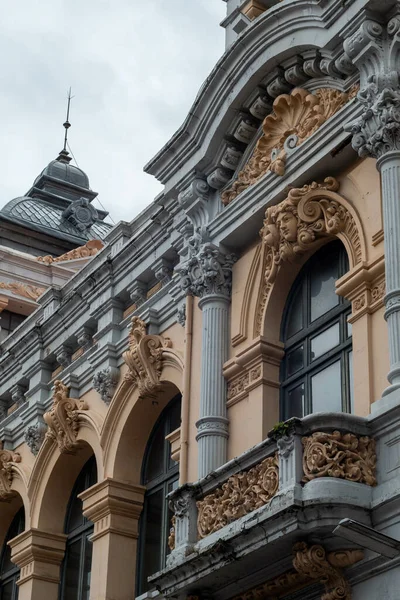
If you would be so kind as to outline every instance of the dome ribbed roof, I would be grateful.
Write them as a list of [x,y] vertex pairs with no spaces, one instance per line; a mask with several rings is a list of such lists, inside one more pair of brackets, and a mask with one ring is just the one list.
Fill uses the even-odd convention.
[[81,187],[81,188],[90,189],[89,181],[88,177],[84,171],[77,167],[61,160],[55,159],[48,164],[48,165],[36,179],[34,185],[37,183],[41,176],[45,175],[46,176]]

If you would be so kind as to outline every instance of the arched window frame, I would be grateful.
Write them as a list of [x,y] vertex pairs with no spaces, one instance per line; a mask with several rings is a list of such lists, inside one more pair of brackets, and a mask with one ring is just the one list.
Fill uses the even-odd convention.
[[[75,527],[71,527],[71,520],[73,516],[77,517],[77,512],[73,514],[76,509],[82,511],[81,501],[78,497],[79,494],[93,485],[97,482],[97,470],[95,457],[93,455],[85,464],[77,478],[69,500],[64,527],[64,531],[67,536],[65,555],[61,569],[61,580],[59,600],[89,600],[92,551],[92,543],[89,539],[93,532],[94,528],[93,523],[81,514],[82,518],[81,524]],[[69,592],[69,582],[74,581],[74,577],[70,578],[74,571],[73,564],[73,546],[80,542],[81,545],[78,562],[78,567],[74,569],[79,574],[76,578],[77,582],[77,592]],[[89,569],[87,568],[88,560],[91,563]],[[85,584],[85,576],[88,580]]]
[[[172,461],[170,443],[165,439],[168,434],[180,426],[181,394],[177,394],[164,409],[157,420],[152,430],[145,450],[141,474],[141,482],[146,488],[143,508],[140,521],[137,569],[137,591],[140,595],[148,589],[147,578],[150,574],[159,570],[164,566],[169,552],[168,543],[168,538],[171,525],[172,513],[168,506],[166,495],[178,487],[179,477],[179,464]],[[150,569],[146,565],[146,547],[149,543],[148,526],[149,511],[151,510],[151,502],[158,493],[161,500],[161,515],[159,527],[160,536],[159,541],[159,548],[160,552],[158,568]],[[157,476],[151,479],[147,477],[149,462],[154,443],[162,427],[163,443],[162,472]]]
[[[8,600],[17,600],[18,596],[18,589],[17,582],[19,578],[20,568],[16,565],[12,563],[10,559],[11,555],[11,550],[7,543],[25,530],[25,514],[23,506],[15,515],[8,530],[0,555],[0,600],[6,597]],[[8,595],[4,596],[4,591],[8,591]],[[7,567],[3,564],[6,562],[8,563]]]
[[[304,416],[313,412],[320,412],[320,409],[315,410],[312,401],[312,377],[340,360],[341,393],[342,401],[341,411],[346,412],[353,412],[352,355],[352,346],[351,325],[346,321],[351,313],[351,306],[348,300],[338,295],[338,304],[312,322],[310,317],[311,277],[313,269],[321,259],[323,255],[328,256],[329,252],[337,251],[339,272],[337,278],[342,277],[348,270],[348,257],[345,249],[340,241],[336,240],[327,244],[318,250],[305,264],[298,275],[290,291],[283,314],[281,333],[281,339],[285,345],[285,355],[281,364],[281,419],[285,420],[293,416]],[[338,323],[339,343],[334,346],[314,359],[312,355],[312,343],[317,337],[333,329]],[[287,331],[294,303],[301,294],[302,306],[303,329],[288,337]],[[296,411],[290,410],[289,394],[294,392],[302,383],[304,384],[303,415]],[[302,347],[303,367],[290,372],[290,357]]]

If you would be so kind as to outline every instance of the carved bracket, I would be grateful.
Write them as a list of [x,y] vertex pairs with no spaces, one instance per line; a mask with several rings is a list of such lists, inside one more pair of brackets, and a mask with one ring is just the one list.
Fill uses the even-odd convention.
[[164,350],[172,346],[171,340],[158,335],[146,335],[146,324],[139,317],[134,316],[131,321],[131,327],[129,337],[129,350],[123,353],[123,357],[129,369],[124,378],[127,381],[139,387],[139,397],[154,393],[159,386],[162,367],[162,355]]
[[13,477],[13,473],[12,469],[13,463],[19,463],[21,460],[20,454],[9,450],[3,450],[3,445],[0,441],[0,501],[9,500],[14,494],[11,488]]
[[53,402],[50,410],[43,415],[44,420],[48,426],[48,430],[45,437],[56,442],[61,453],[74,453],[79,446],[77,439],[77,434],[79,426],[79,411],[84,410],[88,408],[85,402],[77,399],[69,398],[69,389],[61,380],[56,380],[54,386]]

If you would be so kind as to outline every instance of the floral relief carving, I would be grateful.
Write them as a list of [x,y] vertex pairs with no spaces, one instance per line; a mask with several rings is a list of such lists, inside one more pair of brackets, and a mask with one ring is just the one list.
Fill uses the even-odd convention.
[[300,188],[294,188],[290,190],[286,199],[277,205],[267,208],[263,227],[260,232],[263,245],[263,278],[255,320],[255,335],[260,334],[263,316],[268,297],[281,265],[285,262],[292,262],[312,249],[321,239],[333,237],[341,234],[347,239],[353,254],[355,263],[359,263],[362,259],[361,242],[357,225],[352,215],[340,201],[340,197],[336,193],[339,188],[339,183],[332,177],[326,177],[323,183],[312,182]]
[[231,187],[223,192],[221,197],[223,204],[227,205],[243,191],[255,183],[266,173],[270,171],[282,176],[285,172],[287,154],[306,140],[325,122],[337,112],[351,99],[355,97],[359,87],[353,86],[347,94],[334,89],[326,88],[317,89],[314,94],[302,88],[294,88],[290,94],[283,94],[277,97],[273,104],[273,112],[264,119],[262,127],[263,133],[256,146],[251,157]]
[[336,431],[331,433],[315,432],[310,436],[302,438],[303,450],[303,468],[304,476],[303,481],[307,482],[319,477],[331,477],[344,479],[373,486],[377,485],[376,476],[376,454],[375,441],[367,436],[357,436],[353,434]]
[[8,450],[3,449],[3,444],[4,443],[0,442],[0,501],[9,500],[14,494],[11,488],[13,477],[13,473],[12,468],[13,464],[21,462],[21,457],[19,453]]
[[245,390],[246,387],[249,383],[249,373],[245,373],[245,374],[238,378],[228,383],[227,392],[227,400],[231,400]]
[[385,295],[386,291],[386,288],[385,281],[382,281],[382,282],[378,284],[371,289],[371,296],[372,302],[376,302],[383,299]]
[[197,502],[198,514],[197,528],[199,538],[203,538],[239,518],[268,503],[278,490],[279,479],[278,456],[274,455],[265,459],[247,471],[233,475],[220,487]]
[[96,255],[104,246],[103,241],[96,239],[92,239],[94,240],[90,240],[84,245],[74,249],[57,257],[54,257],[50,255],[36,257],[37,261],[42,263],[49,264],[82,258],[90,257]]
[[46,290],[43,288],[27,284],[20,282],[0,282],[0,289],[10,290],[12,294],[27,298],[28,299],[36,301]]
[[269,581],[233,598],[232,600],[257,600],[264,599],[276,600],[306,587],[316,582],[323,584],[326,591],[321,595],[321,600],[351,600],[351,588],[341,569],[351,566],[363,559],[365,554],[360,550],[347,549],[328,552],[320,545],[314,545],[310,547],[304,542],[294,544],[293,551],[294,555],[293,562],[294,569],[288,571]]
[[61,380],[55,380],[54,387],[53,402],[50,410],[43,415],[44,420],[48,426],[48,430],[45,437],[56,442],[61,453],[74,453],[78,447],[77,436],[79,425],[79,412],[88,408],[85,402],[81,400],[75,399],[69,397],[69,389]]
[[364,293],[361,295],[353,301],[353,311],[356,312],[360,311],[361,309],[365,307],[366,303],[366,297]]
[[172,346],[171,340],[158,335],[146,335],[146,324],[139,317],[134,316],[131,321],[131,327],[129,337],[129,349],[122,355],[129,369],[124,378],[127,381],[138,386],[140,398],[147,394],[152,394],[159,386],[162,367],[162,355],[164,350]]

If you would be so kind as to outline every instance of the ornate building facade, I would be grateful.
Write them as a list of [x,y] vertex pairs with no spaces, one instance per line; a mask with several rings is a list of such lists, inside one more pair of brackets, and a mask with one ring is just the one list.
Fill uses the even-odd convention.
[[[25,197],[10,202],[0,213],[3,311],[0,365],[0,440],[0,600],[107,600],[213,598],[220,600],[284,599],[337,600],[396,600],[400,589],[400,194],[400,0],[226,0],[226,51],[207,79],[182,127],[144,168],[164,185],[164,192],[136,218],[110,229],[91,203],[95,196],[84,173],[75,169],[62,154],[46,168]],[[27,240],[28,231],[36,231],[35,241]]]

